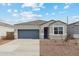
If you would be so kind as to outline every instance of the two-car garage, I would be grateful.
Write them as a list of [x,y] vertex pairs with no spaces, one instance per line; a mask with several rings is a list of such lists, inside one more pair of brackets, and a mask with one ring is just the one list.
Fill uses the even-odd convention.
[[18,29],[18,39],[39,39],[39,29]]
[[46,22],[47,21],[39,20],[35,20],[33,21],[26,22],[15,24],[14,26],[15,30],[14,35],[15,35],[15,39],[40,39],[40,34],[41,30],[40,32],[41,26],[40,28],[41,24],[42,24]]

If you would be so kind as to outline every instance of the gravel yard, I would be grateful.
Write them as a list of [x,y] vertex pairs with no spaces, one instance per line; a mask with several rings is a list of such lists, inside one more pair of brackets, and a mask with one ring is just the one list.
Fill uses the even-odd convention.
[[79,56],[79,44],[77,42],[79,41],[75,40],[71,40],[67,42],[64,42],[60,40],[61,41],[48,40],[40,40],[40,55],[43,56]]

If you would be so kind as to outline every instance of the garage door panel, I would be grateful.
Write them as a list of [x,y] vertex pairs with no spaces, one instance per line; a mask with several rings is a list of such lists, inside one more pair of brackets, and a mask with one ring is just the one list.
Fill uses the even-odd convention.
[[39,30],[32,30],[28,29],[30,30],[18,30],[18,38],[23,39],[38,39],[39,37]]

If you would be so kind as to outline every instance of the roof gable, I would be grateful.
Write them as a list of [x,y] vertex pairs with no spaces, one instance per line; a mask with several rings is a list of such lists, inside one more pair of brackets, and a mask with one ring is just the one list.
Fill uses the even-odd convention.
[[75,22],[68,25],[79,25],[79,21]]
[[14,27],[11,25],[6,23],[0,22],[0,26],[10,27]]
[[42,25],[46,24],[50,22],[50,23],[55,21],[56,20],[51,20],[46,22],[42,24],[40,25]]
[[63,23],[63,24],[67,25],[67,24],[61,21],[55,21],[51,23],[50,22],[49,26],[57,22]]

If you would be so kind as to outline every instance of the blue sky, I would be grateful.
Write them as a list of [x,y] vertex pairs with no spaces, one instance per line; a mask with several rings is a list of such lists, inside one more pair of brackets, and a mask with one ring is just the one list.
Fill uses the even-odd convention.
[[66,20],[68,15],[69,19],[69,23],[74,22],[79,20],[79,4],[77,3],[0,3],[0,21],[2,22],[11,23],[9,24],[14,24],[24,22],[36,20],[61,20],[65,22],[68,21]]

